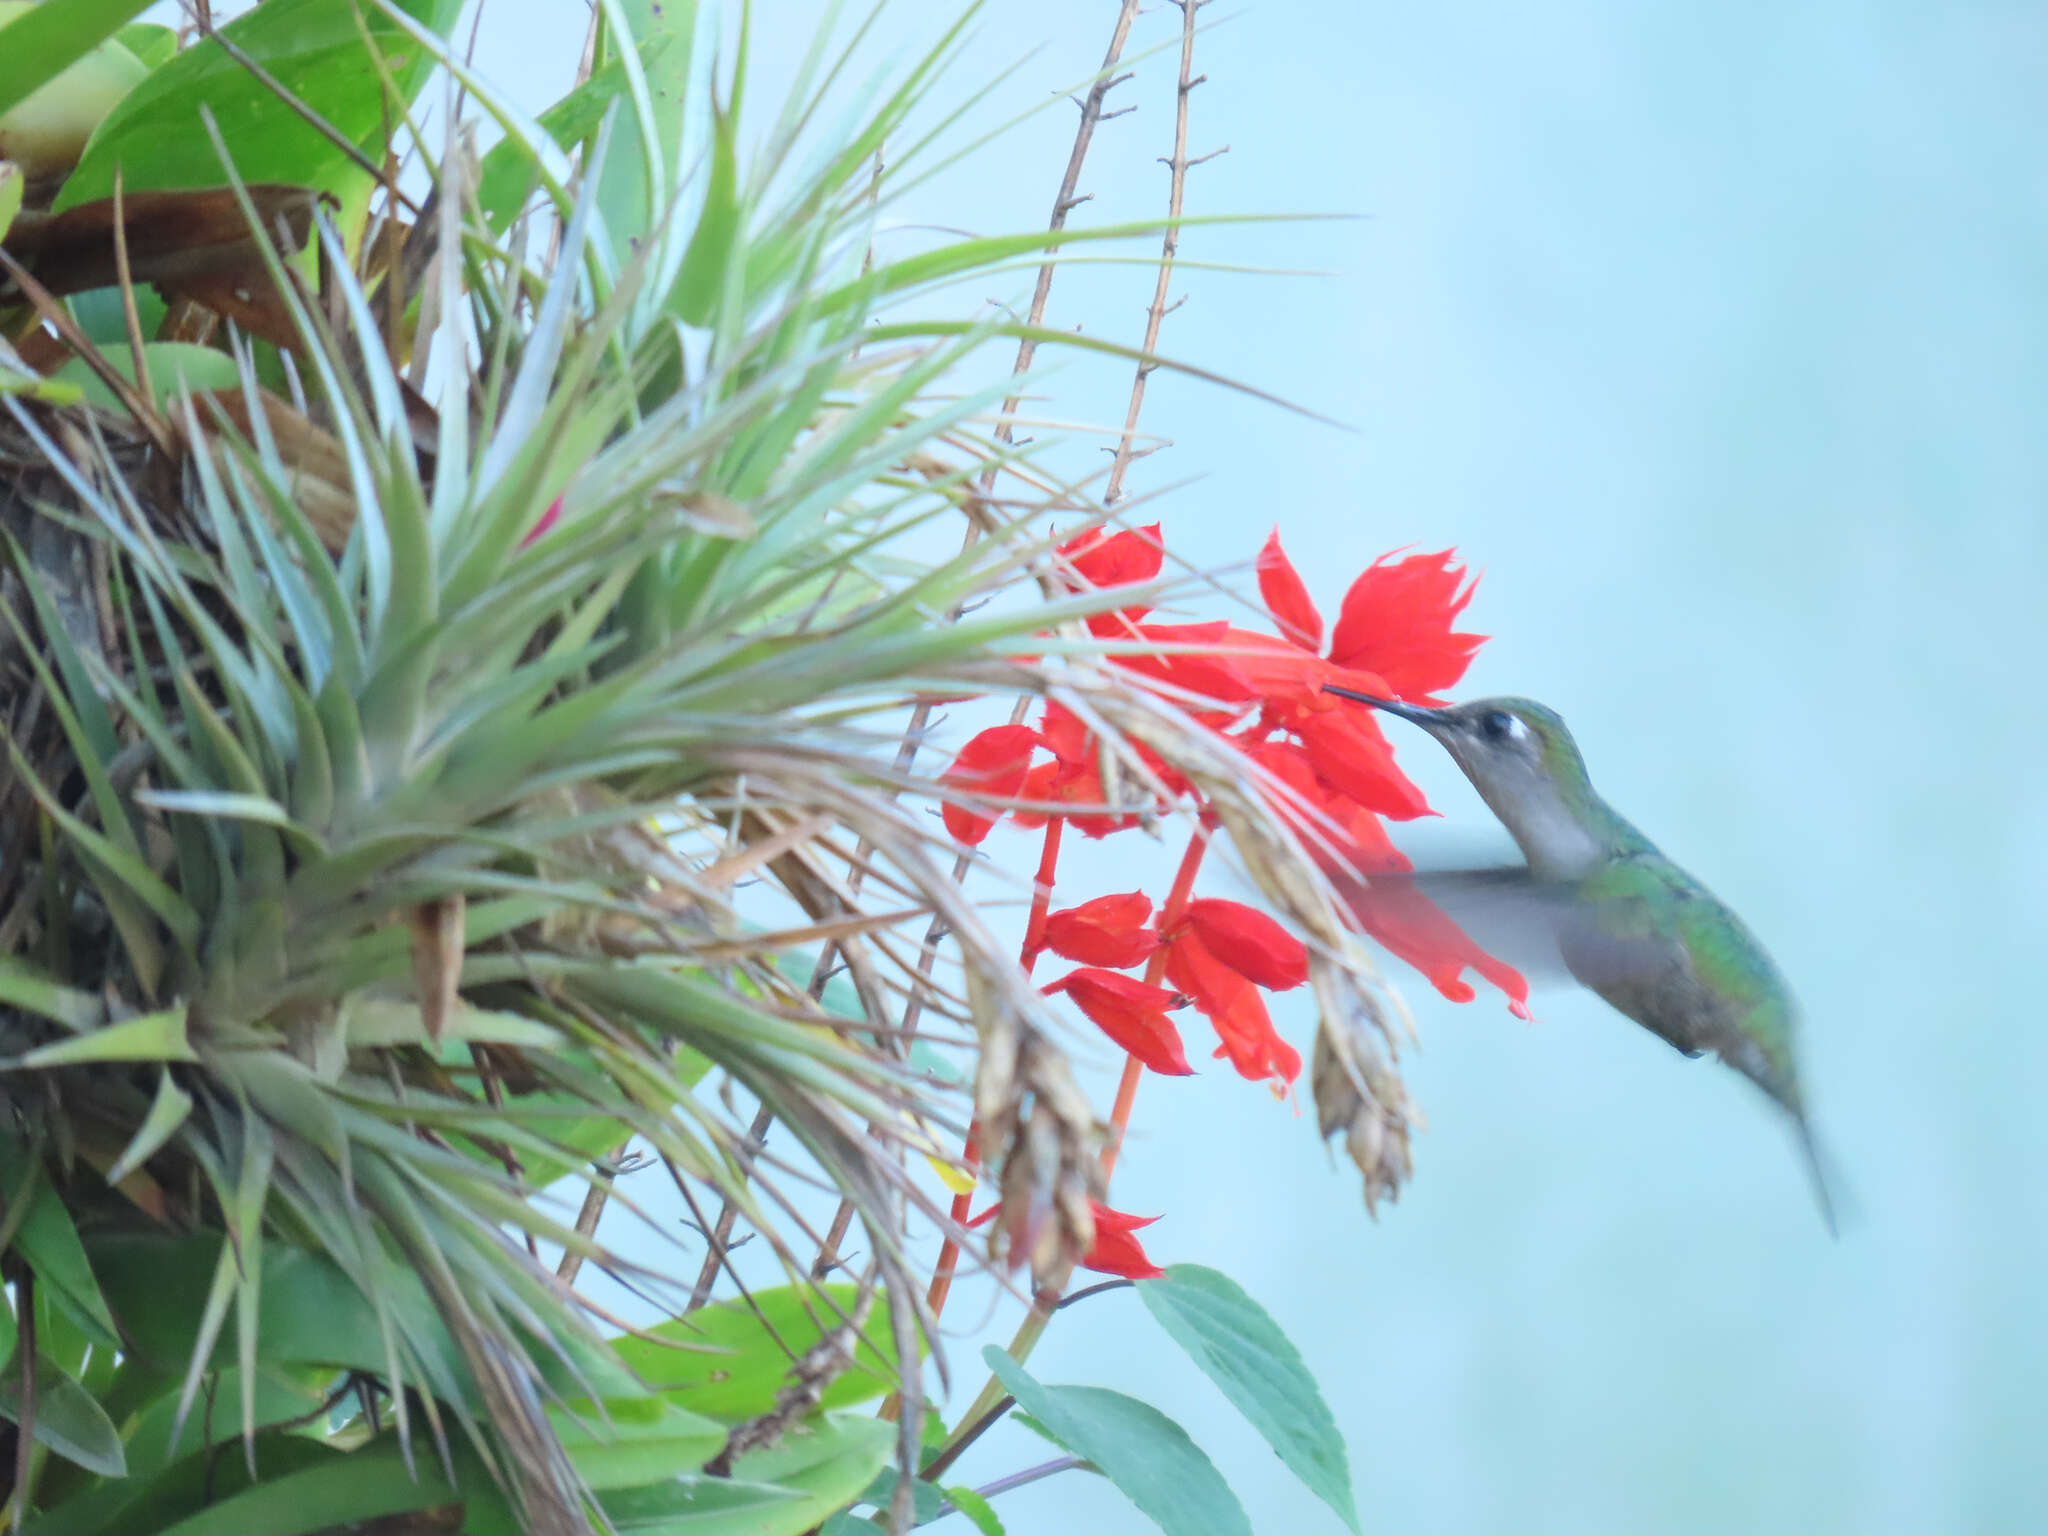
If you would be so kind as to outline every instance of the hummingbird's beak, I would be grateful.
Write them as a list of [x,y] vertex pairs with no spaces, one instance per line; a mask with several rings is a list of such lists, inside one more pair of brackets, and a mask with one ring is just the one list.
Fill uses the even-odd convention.
[[1412,705],[1359,692],[1334,685],[1325,684],[1322,691],[1371,706],[1409,721],[1434,732],[1445,727],[1444,711]]

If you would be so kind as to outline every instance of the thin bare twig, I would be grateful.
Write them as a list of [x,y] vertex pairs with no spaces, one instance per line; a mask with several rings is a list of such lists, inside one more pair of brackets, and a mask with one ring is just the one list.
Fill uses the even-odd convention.
[[[606,1204],[617,1164],[631,1144],[629,1138],[620,1144],[610,1157],[598,1165],[598,1175],[587,1190],[575,1224],[577,1234],[587,1239],[593,1237]],[[583,1254],[570,1248],[564,1252],[557,1271],[558,1277],[567,1285],[573,1286],[583,1262]]]
[[[1047,227],[1056,233],[1064,228],[1070,211],[1087,199],[1077,195],[1078,183],[1097,125],[1108,116],[1103,109],[1108,93],[1131,76],[1115,72],[1139,9],[1138,0],[1122,0],[1103,64],[1080,105],[1081,119]],[[1039,268],[1026,324],[1033,329],[1042,324],[1056,265],[1056,248],[1052,248]],[[1022,398],[1020,393],[1005,399],[995,437],[1005,445],[1013,441],[1012,420]],[[1029,370],[1038,343],[1028,336],[1021,340],[1011,374],[1019,377]],[[984,495],[993,484],[996,468],[992,464],[983,476]]]
[[[719,1271],[725,1262],[732,1231],[737,1217],[737,1206],[732,1200],[726,1200],[713,1228],[706,1233],[707,1253],[685,1311],[693,1311],[705,1305],[709,1299]],[[775,1116],[765,1104],[758,1109],[749,1129],[740,1160],[739,1177],[746,1177],[751,1168],[754,1157],[765,1143],[766,1134]]]
[[[1104,112],[1108,93],[1131,76],[1116,71],[1139,8],[1139,0],[1122,0],[1102,65],[1085,96],[1079,100],[1080,118],[1066,167],[1054,199],[1047,226],[1053,233],[1062,230],[1072,209],[1087,199],[1076,192],[1097,125],[1121,112]],[[913,710],[896,756],[897,772],[907,772],[929,728],[934,704],[921,701]],[[993,462],[984,468],[971,503],[961,548],[969,548],[981,538],[985,518],[978,514],[991,496],[1000,465]],[[1025,324],[1033,330],[1042,325],[1057,264],[1056,247],[1050,249],[1038,270]],[[851,1203],[846,1201],[835,1215],[831,1238],[814,1264],[812,1273],[822,1275],[837,1262],[836,1248],[851,1218]],[[1005,446],[1014,442],[1014,420],[1024,397],[1020,391],[1004,399],[994,437]],[[917,969],[928,978],[945,925],[936,916],[925,938]],[[1028,372],[1038,344],[1028,336],[1020,340],[1010,375],[1016,379]],[[924,1010],[924,996],[918,992],[907,1001],[899,1035],[907,1040]],[[964,855],[955,863],[955,882],[965,878],[972,861]],[[1021,700],[1012,721],[1021,720],[1026,703]],[[947,619],[957,619],[961,610],[956,608]]]
[[[1192,90],[1207,79],[1192,73],[1197,11],[1206,0],[1175,0],[1183,17],[1180,69],[1177,87],[1175,137],[1171,157],[1162,161],[1170,170],[1169,208],[1155,286],[1141,350],[1147,359],[1155,357],[1163,318],[1185,300],[1168,305],[1169,287],[1178,247],[1187,169],[1227,152],[1227,147],[1191,160],[1187,153],[1189,102]],[[1157,363],[1142,360],[1136,366],[1126,417],[1104,495],[1104,504],[1113,506],[1122,498],[1124,478],[1132,462],[1157,450],[1136,448],[1136,433],[1149,378]]]
[[[1155,357],[1159,330],[1169,308],[1167,300],[1183,207],[1186,172],[1191,163],[1186,152],[1190,93],[1207,77],[1192,73],[1196,12],[1206,0],[1173,0],[1182,12],[1182,47],[1177,89],[1174,146],[1170,160],[1169,212],[1142,351],[1146,358]],[[1058,1266],[1035,1288],[1031,1308],[1011,1340],[1008,1353],[1019,1362],[1026,1358],[1058,1308],[1076,1263],[1070,1260]],[[939,1456],[922,1475],[933,1478],[1000,1417],[1006,1398],[999,1381],[991,1375]],[[1140,362],[1136,369],[1123,432],[1104,498],[1105,505],[1113,505],[1121,497],[1123,477],[1135,456],[1134,441],[1152,363]],[[1106,1185],[1116,1146],[1113,1140],[1104,1157],[1104,1181]],[[1120,1093],[1120,1101],[1129,1091],[1130,1074],[1127,1065],[1126,1086]],[[1115,1117],[1121,1125],[1127,1102]]]

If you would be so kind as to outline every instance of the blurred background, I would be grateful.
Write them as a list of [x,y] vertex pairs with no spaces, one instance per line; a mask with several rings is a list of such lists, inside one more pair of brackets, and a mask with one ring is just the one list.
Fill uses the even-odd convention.
[[[1381,1532],[2010,1532],[2048,1527],[2040,1454],[2048,1269],[2048,1037],[2036,1018],[2048,891],[2048,719],[2034,690],[2048,638],[2048,163],[2041,154],[2048,12],[2008,3],[1454,6],[1271,0],[1205,14],[1189,148],[1230,152],[1191,173],[1188,213],[1353,213],[1354,221],[1189,230],[1184,258],[1325,271],[1319,278],[1181,272],[1161,347],[1343,421],[1346,431],[1160,373],[1143,424],[1174,442],[1133,474],[1179,557],[1239,575],[1277,524],[1326,611],[1378,553],[1455,545],[1484,578],[1465,625],[1493,635],[1459,693],[1527,692],[1567,715],[1606,795],[1748,918],[1802,993],[1809,1092],[1853,1207],[1841,1242],[1827,1240],[1780,1117],[1734,1074],[1690,1063],[1588,997],[1548,992],[1526,1026],[1488,996],[1455,1008],[1403,975],[1422,1041],[1403,1061],[1428,1120],[1412,1189],[1374,1224],[1304,1114],[1207,1061],[1196,1079],[1146,1081],[1113,1203],[1166,1218],[1145,1234],[1154,1259],[1217,1264],[1258,1297],[1309,1356],[1346,1436],[1366,1526]],[[1071,142],[1075,109],[1051,98],[1098,67],[1116,0],[991,5],[948,91],[988,127],[1052,103],[916,194],[902,218],[990,234],[1041,227]],[[1216,1461],[1264,1533],[1339,1529],[1123,1292],[1066,1312],[1031,1361],[1042,1380],[1108,1385],[1169,1407]],[[1157,216],[1164,209],[1180,13],[1161,3],[1138,20],[1132,68],[1086,167],[1076,224]],[[574,72],[584,7],[491,0],[478,65],[530,108],[559,96]],[[1058,277],[1047,321],[1135,344],[1153,281],[1149,267],[1087,265]],[[1411,847],[1508,846],[1439,750],[1397,724],[1394,740],[1445,819],[1412,827]],[[1103,1482],[1075,1473],[1007,1497],[1010,1530],[1142,1530],[1145,1522]],[[765,100],[790,73],[823,6],[760,4],[750,44]],[[1042,385],[1065,420],[1121,422],[1129,371],[1065,366]],[[980,1383],[979,1344],[1006,1337],[1017,1309],[979,1291],[955,1303],[956,1409]],[[917,0],[882,12],[868,55],[908,59],[952,10]],[[961,1464],[972,1483],[1045,1459],[1042,1441],[1006,1428]],[[1128,839],[1063,871],[1083,894],[1133,885]],[[1313,1022],[1293,996],[1276,1017],[1305,1051]],[[1080,439],[1058,451],[1083,475],[1107,458]],[[1114,1063],[1101,1049],[1090,1080],[1106,1105]],[[1000,862],[1028,856],[1007,831],[988,845]]]

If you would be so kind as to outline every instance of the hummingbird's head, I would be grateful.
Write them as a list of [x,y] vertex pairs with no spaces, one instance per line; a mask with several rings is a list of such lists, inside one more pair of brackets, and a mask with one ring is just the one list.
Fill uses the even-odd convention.
[[1442,744],[1520,846],[1534,871],[1546,877],[1566,877],[1582,870],[1597,854],[1589,822],[1594,799],[1584,760],[1562,718],[1547,706],[1521,697],[1493,697],[1442,708],[1427,708],[1329,686],[1326,691],[1362,702],[1419,725]]

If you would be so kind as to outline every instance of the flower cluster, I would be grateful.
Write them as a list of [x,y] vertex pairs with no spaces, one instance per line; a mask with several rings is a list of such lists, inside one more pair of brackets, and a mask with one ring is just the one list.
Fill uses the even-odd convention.
[[[1353,582],[1329,631],[1275,532],[1258,556],[1258,588],[1277,635],[1222,622],[1159,624],[1141,600],[1096,614],[1087,623],[1094,636],[1118,643],[1108,663],[1147,679],[1259,768],[1269,801],[1331,878],[1360,926],[1456,1002],[1476,995],[1464,973],[1476,970],[1525,1012],[1526,985],[1517,973],[1489,956],[1401,876],[1411,867],[1388,838],[1384,823],[1432,814],[1422,793],[1400,769],[1373,711],[1324,691],[1332,684],[1366,694],[1432,705],[1461,678],[1483,637],[1454,629],[1473,587],[1449,551],[1382,557]],[[1001,820],[1042,831],[1047,842],[1021,960],[1028,970],[1046,952],[1075,964],[1042,990],[1065,998],[1130,1057],[1120,1114],[1140,1069],[1173,1076],[1192,1072],[1176,1013],[1191,1006],[1215,1031],[1216,1051],[1244,1077],[1286,1092],[1301,1073],[1301,1057],[1274,1029],[1264,995],[1303,985],[1310,969],[1307,948],[1266,914],[1234,901],[1194,895],[1193,886],[1210,833],[1198,792],[1139,743],[1119,743],[1143,761],[1160,793],[1196,810],[1195,828],[1172,889],[1158,907],[1142,890],[1104,896],[1056,911],[1050,905],[1061,827],[1098,839],[1139,825],[1128,792],[1115,804],[1105,784],[1103,744],[1072,711],[1048,702],[1035,724],[996,725],[972,738],[944,774],[946,827],[962,843],[979,844]],[[1160,529],[1156,526],[1118,531],[1095,528],[1061,547],[1059,569],[1072,590],[1146,586],[1164,569]],[[1110,1273],[1150,1270],[1127,1217],[1099,1209],[1097,1249],[1111,1254]]]

